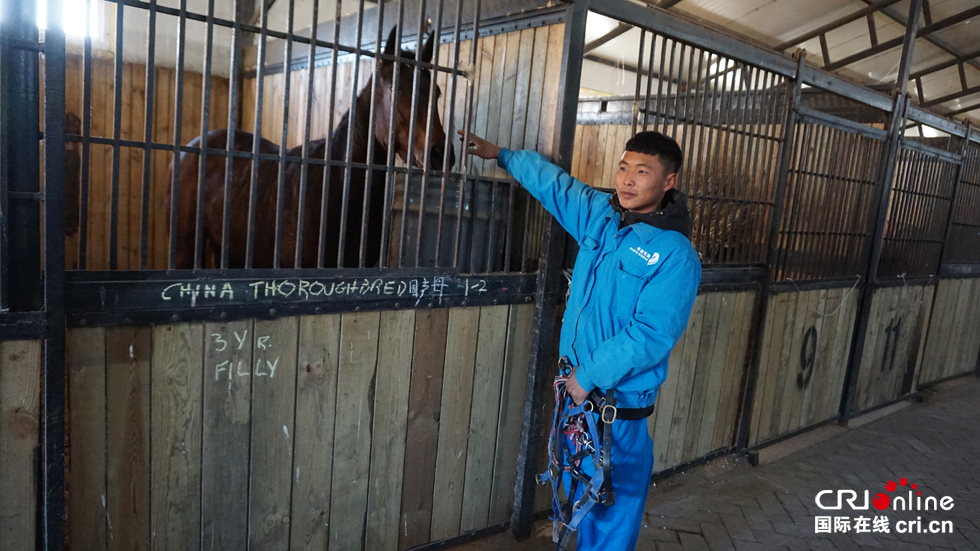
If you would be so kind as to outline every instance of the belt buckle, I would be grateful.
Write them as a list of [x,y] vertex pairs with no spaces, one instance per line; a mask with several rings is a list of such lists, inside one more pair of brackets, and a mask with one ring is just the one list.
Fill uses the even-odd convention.
[[[616,406],[606,404],[602,406],[601,413],[601,418],[604,423],[608,424],[612,424],[616,420],[618,412]],[[611,409],[611,418],[607,418],[607,414]]]

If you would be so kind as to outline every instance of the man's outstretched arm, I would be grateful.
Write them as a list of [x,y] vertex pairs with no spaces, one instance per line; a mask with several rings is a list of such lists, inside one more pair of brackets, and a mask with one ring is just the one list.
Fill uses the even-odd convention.
[[[469,137],[468,152],[483,159],[496,159],[499,166],[514,176],[517,181],[551,213],[562,226],[577,242],[581,242],[592,216],[598,214],[608,199],[608,195],[594,189],[569,175],[558,166],[548,161],[538,153],[526,150],[514,151],[499,147],[471,133]],[[458,131],[462,139],[463,131]]]

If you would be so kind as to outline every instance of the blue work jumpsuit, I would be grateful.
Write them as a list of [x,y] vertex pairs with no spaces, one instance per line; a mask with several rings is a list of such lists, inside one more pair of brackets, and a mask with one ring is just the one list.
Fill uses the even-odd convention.
[[[669,353],[685,330],[700,282],[701,268],[699,257],[684,232],[689,232],[690,222],[683,193],[670,189],[659,211],[645,215],[623,212],[612,195],[590,188],[535,152],[501,149],[497,162],[549,211],[580,246],[563,321],[558,352],[578,367],[576,378],[585,391],[614,389],[619,408],[640,408],[652,405],[667,374]],[[653,446],[645,420],[618,420],[613,423],[611,463],[615,505],[596,504],[578,527],[578,550],[633,550],[636,544],[653,467]],[[592,476],[590,461],[582,461],[587,475]],[[628,216],[641,221],[626,225]]]

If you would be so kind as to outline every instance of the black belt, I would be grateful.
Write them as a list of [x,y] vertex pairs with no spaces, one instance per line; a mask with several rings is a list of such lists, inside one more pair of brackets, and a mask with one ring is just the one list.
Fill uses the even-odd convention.
[[652,415],[654,409],[654,405],[641,408],[620,408],[615,406],[615,401],[610,402],[607,397],[613,392],[609,392],[605,398],[600,390],[594,389],[588,396],[588,400],[593,404],[594,410],[600,414],[605,422],[610,423],[617,419],[630,421],[644,419]]

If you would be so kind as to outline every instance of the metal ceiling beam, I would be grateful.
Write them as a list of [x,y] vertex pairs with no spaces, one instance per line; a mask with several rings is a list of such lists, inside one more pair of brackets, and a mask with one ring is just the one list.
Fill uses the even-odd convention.
[[584,47],[584,54],[588,54],[634,28],[632,25],[625,23],[620,23],[619,25],[605,34],[588,43]]
[[980,85],[965,89],[919,104],[919,107],[926,108],[977,93],[980,93]]
[[[928,36],[923,39],[950,55],[957,56],[961,54],[952,47],[944,40],[937,36]],[[898,13],[894,7],[886,7],[879,12],[896,22],[905,25],[905,19],[904,14]],[[976,68],[980,69],[980,63],[972,60],[967,63]],[[861,0],[867,4],[871,4],[873,0]]]
[[669,9],[674,6],[681,2],[683,0],[659,0],[661,1],[655,5],[662,9]]
[[929,74],[960,64],[975,58],[980,57],[980,49],[958,56],[951,60],[937,64],[915,72],[910,75],[910,79],[916,79]]
[[972,111],[976,110],[980,110],[980,102],[974,104],[951,111],[944,113],[943,116],[950,117],[960,115]]
[[[897,37],[897,38],[881,43],[876,47],[869,48],[851,55],[840,60],[823,66],[823,69],[829,71],[844,67],[880,53],[884,52],[902,44],[904,37]],[[925,26],[918,30],[918,37],[923,38],[929,35],[940,31],[976,16],[980,16],[980,5],[968,10],[934,23],[935,24]]]
[[883,0],[876,3],[813,30],[776,45],[773,49],[780,52],[842,26],[868,16],[887,7],[897,3],[902,0]]

